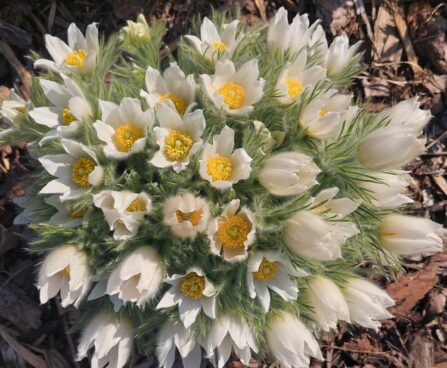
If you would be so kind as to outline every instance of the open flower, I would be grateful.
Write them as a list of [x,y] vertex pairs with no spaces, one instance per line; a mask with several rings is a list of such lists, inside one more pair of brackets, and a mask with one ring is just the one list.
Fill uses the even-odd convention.
[[358,42],[351,46],[349,46],[349,39],[347,35],[343,32],[340,36],[335,37],[330,46],[328,50],[327,59],[327,73],[329,77],[336,77],[338,74],[343,72],[347,68],[359,49],[361,42]]
[[77,361],[88,356],[88,350],[92,347],[96,348],[91,358],[91,367],[100,368],[108,367],[112,368],[120,368],[124,367],[130,356],[132,350],[133,330],[131,323],[125,316],[120,316],[107,312],[101,312],[92,319],[86,326],[82,332],[78,348]]
[[106,293],[112,296],[116,294],[123,303],[132,302],[141,307],[148,301],[155,297],[162,283],[165,268],[161,258],[155,249],[149,246],[143,246],[138,248],[125,257],[112,272],[107,282]]
[[102,121],[96,121],[93,125],[100,140],[106,143],[104,147],[104,151],[107,156],[117,159],[124,159],[132,154],[142,152],[146,145],[148,130],[152,127],[154,119],[153,113],[151,109],[142,111],[140,102],[136,99],[126,97],[121,100],[120,105],[106,101],[99,101],[102,115]]
[[262,186],[272,194],[278,196],[288,196],[301,194],[318,183],[315,177],[320,173],[320,169],[313,162],[312,158],[304,154],[297,152],[283,152],[270,156],[265,162],[258,175],[258,179]]
[[95,153],[87,147],[77,142],[65,139],[61,139],[62,146],[67,154],[46,155],[40,158],[39,161],[47,172],[58,178],[49,182],[40,190],[39,194],[62,194],[60,198],[62,202],[67,200],[79,198],[84,193],[88,191],[93,187],[100,185],[103,180],[103,169],[99,164]]
[[200,162],[199,172],[202,178],[210,182],[213,187],[222,190],[231,188],[233,184],[249,178],[251,172],[251,168],[250,164],[252,160],[248,155],[245,149],[241,148],[234,150],[234,139],[235,133],[233,129],[225,126],[219,134],[213,137],[213,144],[206,143]]
[[271,300],[269,290],[270,289],[286,301],[296,300],[298,295],[298,289],[296,285],[289,277],[307,276],[305,272],[297,269],[291,264],[289,260],[279,253],[274,251],[265,251],[256,253],[249,258],[247,264],[247,272],[246,277],[249,294],[252,299],[258,298],[265,312],[268,312]]
[[135,193],[128,191],[117,191],[105,190],[93,196],[93,201],[96,207],[101,208],[110,227],[110,231],[114,231],[113,237],[118,240],[126,240],[136,235],[145,215],[151,212],[152,206],[151,200],[145,192]]
[[78,227],[82,224],[84,216],[88,209],[87,207],[83,208],[75,208],[75,202],[67,202],[61,203],[59,195],[54,195],[44,199],[46,203],[57,209],[57,212],[48,219],[48,223],[66,228],[74,228]]
[[150,161],[152,165],[161,168],[172,167],[176,173],[185,169],[189,163],[191,156],[200,149],[202,142],[201,138],[206,126],[202,110],[196,110],[190,113],[186,113],[182,118],[176,111],[171,109],[166,105],[161,105],[157,111],[157,116],[160,126],[153,129],[157,144],[159,145],[159,149]]
[[92,109],[80,87],[70,78],[64,76],[64,86],[53,81],[41,79],[39,82],[43,92],[53,106],[45,107],[37,107],[28,112],[36,123],[46,126],[52,130],[44,135],[40,142],[42,144],[48,140],[60,137],[69,137],[79,132],[81,126],[81,122],[89,118],[92,114]]
[[319,214],[324,213],[330,216],[336,216],[337,218],[341,218],[350,214],[355,211],[358,207],[362,201],[354,201],[348,198],[333,198],[339,193],[339,188],[335,187],[331,187],[333,188],[328,188],[321,191],[315,196],[317,197],[312,197],[308,205],[313,205],[313,212]]
[[145,81],[147,92],[143,90],[141,92],[141,96],[145,98],[149,106],[153,108],[157,108],[162,104],[166,103],[181,115],[190,110],[194,102],[196,86],[193,75],[192,74],[185,77],[184,72],[180,69],[176,63],[171,63],[169,67],[161,75],[159,70],[149,67],[147,68]]
[[35,61],[34,68],[40,68],[55,72],[59,72],[67,74],[75,72],[79,72],[82,74],[86,74],[90,73],[96,68],[97,56],[99,53],[98,31],[95,23],[90,24],[87,28],[85,37],[74,23],[71,23],[67,31],[68,45],[59,38],[46,34],[45,37],[45,44],[48,52],[54,61],[46,59],[39,59]]
[[123,27],[121,33],[122,31],[122,37],[132,44],[135,43],[140,43],[149,42],[150,38],[150,31],[149,26],[143,13],[140,13],[137,17],[137,22],[132,22],[134,21],[127,20],[127,26]]
[[228,24],[224,24],[221,32],[219,33],[214,23],[206,17],[203,20],[200,31],[201,37],[199,38],[193,35],[186,35],[185,37],[196,49],[202,55],[209,60],[215,60],[220,57],[226,58],[230,58],[241,40],[241,37],[237,39],[236,38],[237,27],[240,21],[236,20]]
[[306,69],[307,51],[303,50],[292,63],[287,64],[281,72],[276,83],[276,89],[279,93],[279,100],[281,104],[289,104],[299,99],[303,92],[315,88],[319,82],[325,80],[325,70],[320,66],[315,65]]
[[251,350],[258,352],[258,346],[252,333],[245,319],[239,315],[227,313],[221,316],[214,321],[206,338],[206,349],[209,356],[213,356],[215,351],[217,352],[216,357],[218,368],[223,368],[230,356],[233,349],[235,353],[244,365],[248,365],[251,357]]
[[203,197],[197,197],[190,193],[185,193],[187,194],[177,196],[169,197],[166,201],[163,208],[163,224],[168,225],[175,235],[181,238],[194,238],[197,234],[197,233],[206,231],[210,215],[208,203]]
[[254,104],[260,100],[263,94],[264,80],[259,78],[259,72],[257,60],[251,60],[244,63],[237,72],[232,61],[216,61],[215,73],[212,77],[203,73],[201,76],[204,89],[207,95],[217,108],[229,114],[236,115],[247,115],[252,112]]
[[39,271],[37,285],[36,285],[40,292],[40,302],[43,304],[60,293],[61,303],[63,307],[73,304],[77,307],[86,295],[90,287],[92,274],[85,253],[78,251],[76,247],[71,245],[65,245],[53,249],[45,259],[41,265]]
[[222,214],[218,217],[212,220],[209,225],[208,234],[210,241],[210,249],[213,254],[221,256],[228,262],[239,262],[245,260],[248,255],[247,251],[250,245],[254,242],[256,230],[255,219],[253,213],[247,208],[243,207],[238,211],[240,204],[239,199],[235,199],[226,205]]
[[203,271],[196,267],[192,267],[187,270],[185,274],[175,274],[164,281],[171,285],[170,289],[166,292],[155,309],[169,308],[178,304],[179,314],[180,318],[186,328],[190,327],[195,321],[201,310],[211,319],[216,318],[216,292],[212,283],[207,278]]

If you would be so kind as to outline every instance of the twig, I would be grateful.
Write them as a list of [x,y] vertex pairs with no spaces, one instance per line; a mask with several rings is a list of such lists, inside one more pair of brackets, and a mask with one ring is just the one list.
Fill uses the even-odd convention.
[[378,355],[389,355],[389,352],[383,352],[365,351],[353,349],[349,349],[347,348],[330,345],[321,345],[321,347],[331,349],[339,350],[348,352],[353,353],[365,354]]

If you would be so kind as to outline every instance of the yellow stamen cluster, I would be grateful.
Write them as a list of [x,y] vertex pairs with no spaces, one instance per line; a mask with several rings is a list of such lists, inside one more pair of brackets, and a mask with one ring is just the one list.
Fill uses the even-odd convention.
[[72,166],[72,181],[76,184],[83,188],[91,187],[91,185],[88,181],[88,176],[92,173],[96,166],[96,162],[89,156],[85,156],[78,159]]
[[87,51],[83,49],[79,49],[70,53],[65,57],[64,62],[67,65],[81,67],[84,65],[84,62],[87,55]]
[[22,113],[22,114],[26,112],[26,108],[24,106],[20,106],[19,108],[18,106],[16,110],[19,112]]
[[177,95],[168,92],[162,96],[161,97],[159,103],[160,103],[168,99],[172,101],[176,109],[179,114],[183,115],[186,110],[186,104],[183,98]]
[[200,276],[195,272],[191,272],[182,278],[180,285],[180,289],[182,293],[195,300],[199,299],[203,296],[203,292],[205,288],[205,276]]
[[203,216],[203,209],[199,209],[192,212],[183,212],[179,210],[176,211],[176,215],[178,223],[182,223],[186,221],[189,221],[193,226],[197,226],[200,222]]
[[139,198],[137,198],[131,202],[126,209],[127,212],[142,212],[147,210],[145,202],[141,199]]
[[207,174],[211,177],[213,181],[222,180],[230,180],[233,170],[233,165],[230,159],[226,157],[222,156],[215,156],[217,157],[210,158],[207,163]]
[[322,108],[321,110],[320,108],[319,115],[320,117],[324,117],[327,113],[328,111]]
[[237,83],[233,82],[229,82],[217,90],[218,93],[224,96],[224,102],[228,105],[230,109],[238,109],[242,107],[244,103],[245,97],[245,92],[243,86]]
[[63,125],[67,126],[71,124],[72,122],[76,120],[76,118],[71,112],[69,109],[70,108],[64,108],[62,113],[62,117]]
[[218,41],[214,41],[212,44],[214,50],[220,52],[221,52],[228,48],[226,44],[222,42]]
[[225,220],[219,222],[217,233],[217,237],[224,247],[231,249],[236,250],[244,248],[244,244],[247,239],[248,235],[252,228],[252,224],[251,223],[245,214],[237,214],[239,215],[232,216]]
[[298,96],[302,93],[303,88],[302,83],[297,80],[287,80],[286,82],[288,86],[288,95],[292,98],[294,98]]
[[278,266],[278,263],[273,261],[272,262],[267,259],[264,257],[258,269],[258,271],[254,272],[253,271],[253,275],[257,280],[262,281],[267,281],[273,278],[276,274]]
[[187,133],[176,130],[171,130],[165,140],[165,155],[168,160],[173,161],[177,161],[185,159],[188,155],[193,144],[193,140],[191,136]]
[[62,276],[68,278],[70,277],[70,265],[67,265],[65,268],[60,271],[59,271]]
[[129,152],[135,142],[139,139],[144,137],[144,134],[141,128],[133,124],[123,124],[116,128],[115,133],[113,139],[117,150],[121,152]]
[[82,208],[76,209],[72,206],[68,206],[67,211],[68,215],[74,219],[83,218],[88,209],[88,207],[84,207]]

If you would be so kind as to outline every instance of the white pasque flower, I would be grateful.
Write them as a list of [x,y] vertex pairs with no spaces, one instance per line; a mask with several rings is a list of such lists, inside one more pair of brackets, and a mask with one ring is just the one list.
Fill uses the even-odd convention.
[[55,208],[56,208],[57,212],[50,217],[47,221],[48,223],[66,228],[74,228],[79,227],[82,223],[84,217],[89,208],[76,208],[74,202],[61,202],[59,195],[54,195],[44,199],[45,202]]
[[157,110],[157,118],[160,126],[153,129],[157,144],[159,145],[159,149],[154,155],[150,162],[154,166],[160,168],[172,167],[176,173],[186,169],[192,156],[201,148],[202,143],[201,137],[206,127],[205,119],[202,110],[197,110],[185,113],[183,118],[174,110],[163,104]]
[[307,134],[315,138],[322,140],[335,137],[340,131],[346,114],[352,99],[352,95],[339,94],[336,90],[332,89],[322,95],[314,99],[304,107],[299,117],[299,123],[302,128],[306,130]]
[[240,199],[235,199],[226,205],[221,215],[211,221],[208,229],[208,233],[210,244],[210,249],[213,254],[223,257],[227,262],[233,263],[244,261],[248,256],[248,248],[255,241],[256,229],[255,218],[253,213],[248,208],[244,207],[240,208]]
[[310,356],[322,361],[324,360],[317,341],[307,327],[294,315],[285,311],[281,311],[273,316],[269,322],[266,337],[267,343],[271,352],[276,360],[285,368],[289,368],[308,367],[310,362]]
[[209,60],[215,60],[220,57],[226,58],[230,58],[241,40],[242,36],[236,39],[237,27],[240,21],[236,20],[228,24],[224,24],[220,34],[215,25],[212,21],[205,17],[201,26],[200,33],[200,38],[193,35],[186,35],[185,37],[196,49],[205,58]]
[[284,196],[297,195],[306,191],[318,183],[316,177],[321,171],[310,156],[297,152],[282,152],[271,156],[265,161],[258,175],[258,179],[262,186],[272,194],[278,196]]
[[78,28],[75,23],[71,23],[67,30],[68,45],[59,38],[46,34],[45,37],[45,44],[48,52],[54,61],[46,59],[39,59],[35,61],[34,68],[40,68],[55,72],[68,73],[79,72],[82,74],[86,74],[90,73],[96,68],[97,58],[99,51],[98,31],[95,22],[87,26],[85,37]]
[[196,267],[190,267],[185,274],[175,274],[165,279],[165,282],[171,285],[169,289],[163,296],[156,307],[156,309],[169,308],[178,305],[179,313],[180,318],[186,328],[190,327],[195,321],[201,310],[211,319],[216,318],[216,292],[214,286],[207,278],[204,272],[200,269]]
[[338,218],[342,218],[350,214],[356,210],[361,203],[361,201],[359,200],[354,201],[348,198],[333,198],[339,193],[339,188],[335,187],[331,187],[333,188],[328,188],[321,191],[314,197],[313,196],[309,202],[309,205],[313,206],[313,212],[319,214],[326,214],[331,217],[335,216]]
[[106,220],[110,226],[110,230],[114,232],[113,237],[118,240],[126,240],[136,235],[145,215],[151,212],[152,206],[151,200],[145,192],[135,193],[128,191],[119,191],[105,190],[93,196],[94,205],[102,210]]
[[351,322],[367,328],[371,328],[377,331],[381,324],[379,320],[387,319],[394,317],[385,309],[395,305],[394,300],[383,290],[372,283],[366,280],[358,278],[350,278],[347,284],[343,291],[349,310]]
[[327,331],[337,328],[337,321],[340,320],[350,322],[349,308],[343,294],[339,288],[334,282],[327,278],[322,276],[316,276],[308,281],[308,288],[305,293],[305,297],[309,303],[312,309],[312,317],[323,331]]
[[329,77],[333,77],[342,72],[348,67],[350,63],[356,55],[361,43],[360,41],[349,47],[349,39],[347,35],[343,32],[340,36],[335,37],[330,46],[328,50],[327,57],[327,74]]
[[223,110],[226,113],[233,115],[247,115],[253,111],[253,104],[257,103],[261,98],[263,94],[263,89],[265,82],[261,77],[259,80],[259,70],[257,60],[253,59],[246,62],[236,71],[235,66],[231,60],[216,61],[215,72],[213,76],[202,74],[201,77],[204,90],[209,98],[219,110]]
[[213,137],[213,144],[206,143],[200,161],[199,173],[202,178],[210,182],[211,186],[221,190],[229,189],[234,184],[241,180],[245,180],[249,178],[251,171],[251,158],[243,148],[234,149],[234,141],[235,131],[229,127],[225,126],[219,134]]
[[186,194],[169,197],[165,202],[163,208],[163,223],[170,228],[175,235],[181,238],[194,238],[199,232],[203,232],[207,229],[210,216],[210,212],[208,203],[205,198],[195,196],[191,193],[186,193]]
[[202,359],[201,354],[201,346],[198,344],[193,336],[191,329],[187,329],[180,322],[173,322],[168,320],[168,321],[164,323],[157,337],[157,343],[156,352],[160,367],[165,368],[170,368],[174,366],[177,349],[182,359],[183,367],[186,368],[195,368],[200,367]]
[[132,20],[127,20],[127,26],[123,27],[121,33],[122,31],[122,36],[132,43],[137,43],[148,42],[150,39],[150,31],[149,26],[143,13],[140,13],[137,17],[137,22],[130,21]]
[[218,368],[223,368],[230,357],[232,349],[244,365],[248,365],[251,357],[251,349],[256,353],[258,350],[258,346],[254,337],[245,319],[239,315],[231,313],[227,313],[220,316],[214,321],[206,338],[205,346],[208,356],[213,356],[217,349],[216,359]]
[[82,332],[78,348],[77,360],[79,361],[88,356],[88,350],[93,346],[95,349],[90,362],[92,368],[120,368],[124,367],[130,356],[132,350],[133,334],[133,328],[130,321],[124,316],[119,316],[115,314],[107,312],[100,312],[88,323]]
[[40,292],[40,302],[43,304],[55,296],[60,292],[61,304],[64,308],[72,304],[77,307],[86,295],[90,287],[92,274],[88,262],[87,256],[73,245],[64,245],[53,249],[44,260],[39,269],[37,285],[36,285]]
[[269,289],[270,289],[286,301],[296,300],[298,295],[298,288],[290,277],[307,276],[306,272],[296,269],[285,256],[275,251],[262,251],[254,254],[249,257],[247,264],[247,269],[246,278],[249,294],[252,299],[258,298],[266,314],[269,309],[271,299]]
[[126,97],[121,100],[120,105],[107,101],[98,100],[102,115],[102,121],[96,121],[93,125],[100,140],[106,143],[104,147],[104,153],[108,156],[119,160],[124,159],[133,154],[138,153],[143,151],[146,145],[148,132],[152,127],[154,120],[154,116],[151,108],[143,112],[139,100],[132,98]]
[[317,64],[322,66],[325,68],[327,63],[328,43],[325,32],[321,24],[318,24],[313,30],[308,42],[308,49],[309,47],[308,53]]
[[147,92],[141,89],[140,95],[145,98],[149,106],[156,109],[162,104],[166,103],[181,115],[192,109],[195,97],[196,87],[193,74],[186,76],[176,63],[172,63],[167,67],[161,76],[160,71],[149,66],[146,71],[145,82]]
[[318,83],[325,80],[325,69],[320,66],[316,65],[306,68],[307,55],[307,51],[303,50],[298,55],[294,61],[285,65],[285,66],[279,75],[276,85],[276,89],[279,94],[278,98],[281,104],[286,105],[298,100],[302,94],[307,90],[311,90],[316,87]]
[[357,234],[358,230],[354,224],[349,222],[339,222],[341,221],[331,222],[327,221],[317,214],[310,211],[303,210],[295,213],[287,220],[283,237],[283,240],[286,245],[293,253],[320,261],[328,261],[341,257],[341,248],[347,239]]
[[378,234],[380,244],[388,251],[398,256],[425,255],[443,251],[443,241],[447,235],[447,231],[442,225],[427,219],[418,217],[393,214],[385,217],[379,227]]
[[24,116],[26,111],[27,111],[27,107],[28,103],[13,90],[15,89],[10,89],[10,94],[8,99],[3,101],[0,106],[0,117],[4,117],[8,120],[10,124],[14,122],[19,116]]
[[41,79],[39,82],[41,89],[53,106],[49,106],[37,107],[28,112],[29,114],[37,124],[41,124],[51,129],[46,133],[39,143],[43,144],[46,141],[60,137],[69,137],[79,132],[82,122],[89,118],[92,114],[92,109],[80,87],[70,78],[64,77],[64,85],[48,80]]
[[49,182],[40,190],[39,194],[62,194],[60,198],[62,202],[69,200],[78,198],[93,187],[100,185],[103,180],[104,170],[99,164],[95,153],[89,148],[77,142],[71,140],[63,139],[61,141],[62,146],[67,154],[46,155],[39,158],[39,161],[47,172],[57,178]]
[[418,138],[419,132],[415,132],[413,127],[409,126],[391,125],[376,130],[366,136],[359,144],[357,148],[357,157],[361,164],[367,168],[376,171],[394,169],[399,168],[406,164],[420,154],[424,152],[425,138]]

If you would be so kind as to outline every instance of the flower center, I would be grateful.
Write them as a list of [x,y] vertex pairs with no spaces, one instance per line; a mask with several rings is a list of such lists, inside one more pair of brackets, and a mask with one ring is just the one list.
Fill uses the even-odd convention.
[[288,92],[289,96],[293,98],[299,96],[302,92],[303,88],[302,83],[297,80],[287,80],[286,82],[288,86]]
[[25,113],[26,112],[26,108],[23,106],[19,106],[21,107],[17,107],[16,110],[21,113]]
[[83,49],[79,49],[70,53],[66,56],[64,60],[65,64],[72,66],[82,67],[84,64],[85,59],[87,55],[87,51]]
[[177,161],[185,159],[188,155],[193,144],[193,140],[191,136],[187,133],[182,132],[178,130],[171,130],[165,140],[165,154],[168,160],[173,161]]
[[207,171],[208,175],[212,177],[213,182],[219,180],[227,180],[231,177],[233,170],[233,165],[230,159],[226,157],[222,156],[215,156],[217,157],[210,158],[207,163]]
[[176,215],[178,223],[183,223],[181,222],[189,221],[193,226],[197,226],[200,222],[203,216],[203,209],[199,209],[192,212],[183,212],[179,210],[176,211]]
[[145,202],[141,199],[139,198],[137,198],[131,202],[126,209],[127,212],[143,212],[147,210]]
[[227,49],[227,45],[225,43],[218,41],[214,41],[212,44],[214,50],[220,52],[226,49]]
[[118,151],[123,152],[129,152],[136,140],[137,140],[145,136],[144,135],[142,129],[137,126],[133,124],[124,124],[116,128],[114,136],[114,142],[116,147]]
[[242,107],[245,99],[245,93],[244,89],[240,84],[233,82],[229,82],[216,91],[224,96],[224,102],[228,105],[230,109],[238,109]]
[[89,175],[92,173],[96,166],[95,162],[92,158],[88,156],[84,156],[77,160],[72,166],[72,181],[76,184],[83,188],[86,188],[91,186],[88,180]]
[[205,288],[205,279],[203,276],[199,276],[196,272],[192,272],[185,275],[182,279],[180,283],[180,289],[182,293],[195,300],[199,299],[203,296],[203,292]]
[[88,209],[88,207],[78,208],[80,209],[75,209],[73,205],[69,205],[67,209],[67,213],[70,217],[75,219],[82,218],[83,218]]
[[319,113],[320,117],[324,117],[326,115],[328,111],[322,108],[323,109],[320,109]]
[[63,125],[67,126],[71,124],[72,122],[76,120],[76,118],[71,112],[68,108],[64,108],[62,113],[62,117]]
[[276,274],[278,266],[278,263],[273,261],[273,262],[270,261],[264,257],[258,269],[258,271],[254,272],[253,271],[253,275],[257,280],[262,281],[267,281],[273,278]]
[[186,106],[185,102],[183,98],[177,95],[168,92],[162,96],[161,97],[159,103],[163,102],[163,101],[168,99],[172,101],[175,106],[176,109],[179,114],[183,115],[186,110]]
[[69,278],[70,276],[70,265],[67,265],[65,268],[58,272],[64,277]]
[[252,224],[244,214],[238,214],[220,222],[218,226],[217,235],[218,238],[224,247],[231,249],[239,249],[244,248],[244,243],[247,239],[248,234],[251,230]]

